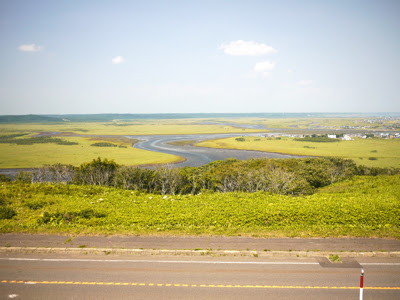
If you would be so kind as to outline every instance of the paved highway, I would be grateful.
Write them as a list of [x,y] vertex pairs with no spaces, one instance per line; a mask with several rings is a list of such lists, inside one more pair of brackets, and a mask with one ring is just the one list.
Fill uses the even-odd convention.
[[74,256],[55,254],[37,254],[33,255],[13,254],[2,254],[0,258],[0,299],[180,299],[333,299],[358,299],[361,267],[365,269],[364,289],[364,299],[400,299],[400,260],[392,258],[378,259],[367,258],[351,259],[341,264],[333,264],[325,259],[302,258],[272,259],[249,258],[177,257],[143,257],[86,255]]

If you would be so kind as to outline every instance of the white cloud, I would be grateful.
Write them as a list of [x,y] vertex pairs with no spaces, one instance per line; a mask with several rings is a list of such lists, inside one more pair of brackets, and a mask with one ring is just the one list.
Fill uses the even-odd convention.
[[125,61],[123,57],[122,56],[118,56],[114,58],[113,57],[112,62],[114,64],[119,64]]
[[256,63],[254,67],[254,71],[259,72],[269,72],[273,70],[275,66],[275,63],[267,61],[262,61],[264,62],[260,62]]
[[33,44],[23,44],[18,47],[18,50],[26,52],[37,52],[41,50],[42,48],[41,46]]
[[313,84],[315,82],[312,80],[301,80],[296,83],[298,86],[309,86]]
[[258,73],[262,73],[265,76],[269,76],[271,71],[274,69],[275,65],[275,63],[267,61],[262,61],[264,62],[259,62],[255,64],[254,69],[254,71]]
[[253,41],[249,41],[237,40],[238,41],[233,41],[227,44],[225,44],[221,45],[219,49],[223,49],[225,54],[231,55],[254,56],[269,54],[278,52],[277,51],[277,50],[272,47],[262,43],[258,43]]

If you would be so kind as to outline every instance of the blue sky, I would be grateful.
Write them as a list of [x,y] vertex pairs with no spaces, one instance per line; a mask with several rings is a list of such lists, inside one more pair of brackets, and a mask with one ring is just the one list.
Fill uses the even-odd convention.
[[400,112],[400,1],[340,1],[233,1],[143,1],[39,1],[0,0],[0,114],[126,113],[253,112]]

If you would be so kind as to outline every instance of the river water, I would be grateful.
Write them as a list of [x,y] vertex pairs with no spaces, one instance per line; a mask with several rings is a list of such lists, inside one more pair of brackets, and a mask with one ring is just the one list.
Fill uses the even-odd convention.
[[189,145],[172,145],[168,143],[180,141],[191,140],[198,142],[206,140],[240,136],[256,136],[261,134],[256,134],[211,134],[189,135],[169,135],[135,136],[127,136],[130,138],[141,140],[133,146],[136,148],[151,151],[160,152],[180,156],[185,158],[186,161],[173,165],[177,167],[183,167],[187,166],[194,167],[204,165],[217,160],[224,160],[228,158],[236,158],[242,160],[253,158],[287,158],[300,157],[298,156],[257,151],[225,149],[219,149],[200,147]]
[[[218,149],[202,147],[198,147],[190,145],[172,145],[168,143],[180,141],[191,140],[198,142],[213,139],[218,139],[230,137],[251,136],[255,136],[262,135],[262,133],[249,133],[247,134],[208,134],[186,135],[168,135],[126,136],[126,137],[139,140],[140,141],[133,146],[136,148],[151,151],[176,155],[184,158],[184,161],[179,163],[173,164],[174,167],[196,167],[204,165],[214,161],[232,158],[243,160],[254,158],[294,158],[299,156],[257,151],[225,149]],[[14,178],[19,171],[29,171],[33,169],[0,169],[0,173]],[[42,133],[41,136],[49,136],[57,134],[50,132],[48,133]],[[84,136],[82,135],[72,135],[75,136]]]

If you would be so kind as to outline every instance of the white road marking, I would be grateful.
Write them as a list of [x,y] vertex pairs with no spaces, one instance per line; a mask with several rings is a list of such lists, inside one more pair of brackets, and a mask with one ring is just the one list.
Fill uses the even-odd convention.
[[109,259],[61,259],[39,258],[0,258],[0,260],[7,261],[31,261],[54,262],[102,262],[131,263],[171,263],[194,264],[239,264],[262,265],[319,265],[319,262],[254,262],[232,261],[188,261],[166,260],[131,260]]
[[373,266],[371,265],[384,266],[400,266],[400,263],[359,263],[364,266],[365,264],[366,266],[370,265]]
[[[267,262],[263,261],[259,262],[233,261],[196,261],[174,260],[132,260],[110,259],[64,259],[42,258],[0,258],[0,261],[31,261],[54,262],[96,262],[119,263],[142,263],[179,264],[220,264],[257,265],[321,265],[317,262],[289,262],[285,261],[279,262]],[[360,265],[367,266],[400,266],[400,263],[380,263],[360,263]]]

